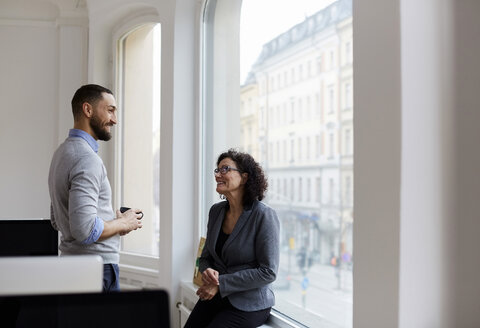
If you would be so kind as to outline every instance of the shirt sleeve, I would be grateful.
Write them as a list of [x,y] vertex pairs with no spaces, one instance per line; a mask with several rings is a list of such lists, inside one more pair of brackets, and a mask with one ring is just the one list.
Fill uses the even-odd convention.
[[97,241],[101,235],[104,229],[104,221],[101,219],[97,217],[96,217],[94,226],[90,234],[82,243],[83,244],[91,244]]
[[50,206],[50,222],[53,228],[57,231],[59,231],[59,229],[56,223],[56,222],[53,209],[53,205],[51,203]]
[[96,234],[97,229],[95,227],[99,224],[97,220],[98,202],[101,182],[103,177],[102,164],[95,156],[85,156],[80,158],[70,173],[69,206],[69,223],[72,236],[80,243],[87,242],[92,234]]

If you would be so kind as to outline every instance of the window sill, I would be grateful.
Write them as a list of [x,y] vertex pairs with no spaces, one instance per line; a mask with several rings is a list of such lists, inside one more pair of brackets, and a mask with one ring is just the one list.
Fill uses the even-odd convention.
[[120,252],[120,261],[119,265],[120,271],[120,281],[121,289],[132,289],[155,288],[159,288],[159,258],[151,256]]
[[[182,317],[185,321],[191,310],[195,304],[197,302],[198,298],[196,294],[197,287],[191,282],[187,281],[183,281],[180,286],[181,290],[181,297],[180,301],[177,305]],[[274,310],[271,311],[270,317],[266,324],[259,327],[264,328],[304,328],[305,326],[294,322],[284,317],[279,313]]]
[[125,252],[120,252],[120,264],[134,267],[143,268],[154,270],[158,273],[159,269],[159,257],[148,255],[140,254]]

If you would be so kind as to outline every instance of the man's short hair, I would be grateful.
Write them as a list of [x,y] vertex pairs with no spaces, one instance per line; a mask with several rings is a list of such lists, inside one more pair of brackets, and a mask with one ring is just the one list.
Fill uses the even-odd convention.
[[113,95],[112,91],[106,88],[99,85],[93,84],[84,85],[77,90],[74,95],[71,102],[74,119],[80,117],[82,110],[82,105],[86,102],[94,106],[97,102],[103,98],[102,93],[107,93]]

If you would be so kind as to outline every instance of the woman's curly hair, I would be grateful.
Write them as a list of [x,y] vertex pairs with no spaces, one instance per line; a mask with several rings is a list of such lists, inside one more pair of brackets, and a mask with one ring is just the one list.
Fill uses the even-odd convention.
[[247,173],[248,177],[244,187],[243,205],[251,205],[255,199],[261,201],[264,197],[268,187],[268,182],[266,177],[262,168],[250,154],[238,151],[232,148],[227,151],[219,155],[217,162],[217,167],[224,158],[229,158],[235,162],[241,173]]

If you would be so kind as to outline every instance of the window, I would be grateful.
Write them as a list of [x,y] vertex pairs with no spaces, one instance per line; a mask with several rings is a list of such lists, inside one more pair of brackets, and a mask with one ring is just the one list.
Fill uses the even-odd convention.
[[295,100],[292,98],[290,102],[290,123],[294,123],[295,121]]
[[307,96],[306,105],[307,114],[306,115],[307,117],[306,118],[307,120],[311,120],[312,119],[311,106],[311,97],[309,96]]
[[320,135],[316,135],[315,138],[315,158],[318,159],[320,158],[321,150],[321,148]]
[[335,59],[334,52],[332,49],[330,52],[330,69],[334,69],[335,67]]
[[303,189],[302,179],[300,176],[298,179],[298,201],[301,202],[303,201],[303,193],[302,195]]
[[346,63],[352,63],[352,49],[351,42],[349,41],[345,43],[345,55]]
[[310,137],[307,137],[306,140],[306,148],[305,153],[306,151],[306,155],[305,159],[309,160],[310,158]]
[[350,176],[347,176],[345,179],[345,194],[344,196],[346,205],[352,205],[352,197],[353,191],[352,184],[352,180]]
[[316,178],[316,183],[315,200],[316,202],[321,205],[322,203],[322,197],[321,192],[322,188],[321,185],[321,178],[317,177]]
[[320,94],[317,92],[315,95],[315,113],[317,117],[320,117],[321,113],[322,104]]
[[[203,54],[206,59],[203,69],[202,145],[201,154],[204,174],[202,183],[203,208],[202,217],[206,216],[211,205],[220,200],[212,183],[211,170],[219,153],[231,147],[242,149],[242,140],[237,136],[245,123],[240,117],[240,105],[246,85],[259,91],[252,99],[255,108],[274,108],[266,113],[265,122],[275,124],[267,124],[257,134],[253,131],[258,147],[264,150],[257,158],[272,183],[264,201],[276,210],[281,224],[281,259],[277,281],[273,285],[276,298],[274,313],[280,313],[307,326],[315,327],[330,326],[350,328],[352,324],[352,266],[342,262],[343,250],[352,250],[351,229],[342,232],[343,213],[353,213],[352,201],[346,193],[352,194],[353,172],[351,159],[342,161],[346,146],[343,142],[347,128],[353,139],[352,111],[343,112],[345,84],[353,81],[351,67],[340,63],[344,55],[340,45],[351,42],[351,0],[343,0],[279,2],[274,0],[207,1],[208,10],[205,14]],[[330,260],[333,255],[339,259],[337,268],[332,267]],[[304,255],[308,260],[303,264],[297,260]],[[304,36],[304,28],[316,34]],[[277,90],[281,85],[281,92],[272,92],[273,82]],[[261,118],[262,111],[251,114]],[[277,20],[272,15],[272,8],[275,8]],[[269,22],[265,25],[265,17],[269,17]],[[333,16],[333,6],[338,8]],[[206,222],[200,222],[204,230]],[[321,306],[327,303],[333,307]]]
[[317,61],[317,74],[319,75],[322,71],[322,58],[320,54],[317,58],[316,63]]
[[301,160],[303,156],[302,145],[302,138],[298,138],[298,153],[297,157],[300,161]]
[[311,201],[311,178],[307,178],[306,195],[306,201],[309,202]]
[[121,252],[153,256],[158,257],[159,251],[159,226],[160,218],[159,203],[160,123],[160,24],[146,24],[128,31],[119,41],[117,50],[118,60],[118,85],[119,121],[117,151],[116,187],[115,200],[117,208],[121,206],[134,207],[142,209],[144,214],[142,229],[122,237]]
[[290,150],[291,148],[290,152],[291,156],[290,161],[292,164],[294,161],[294,148],[295,150],[294,144],[295,142],[292,138],[290,141]]
[[328,202],[331,204],[333,204],[334,200],[334,186],[335,186],[333,178],[329,178],[329,191],[328,189],[329,194],[329,198]]
[[294,200],[295,189],[294,178],[291,178],[290,181],[290,199],[292,203]]
[[329,158],[333,158],[334,156],[334,135],[333,133],[329,133]]
[[352,139],[351,128],[350,130],[349,128],[345,130],[345,150],[344,154],[347,155],[351,155],[352,153]]
[[347,83],[346,82],[345,87],[344,104],[345,102],[344,108],[346,109],[350,109],[352,106],[353,101],[351,83]]
[[335,96],[334,88],[333,86],[329,86],[328,89],[328,104],[329,114],[330,114],[334,113],[335,107],[334,95]]
[[298,117],[300,121],[304,119],[303,107],[303,103],[302,99],[298,99]]

